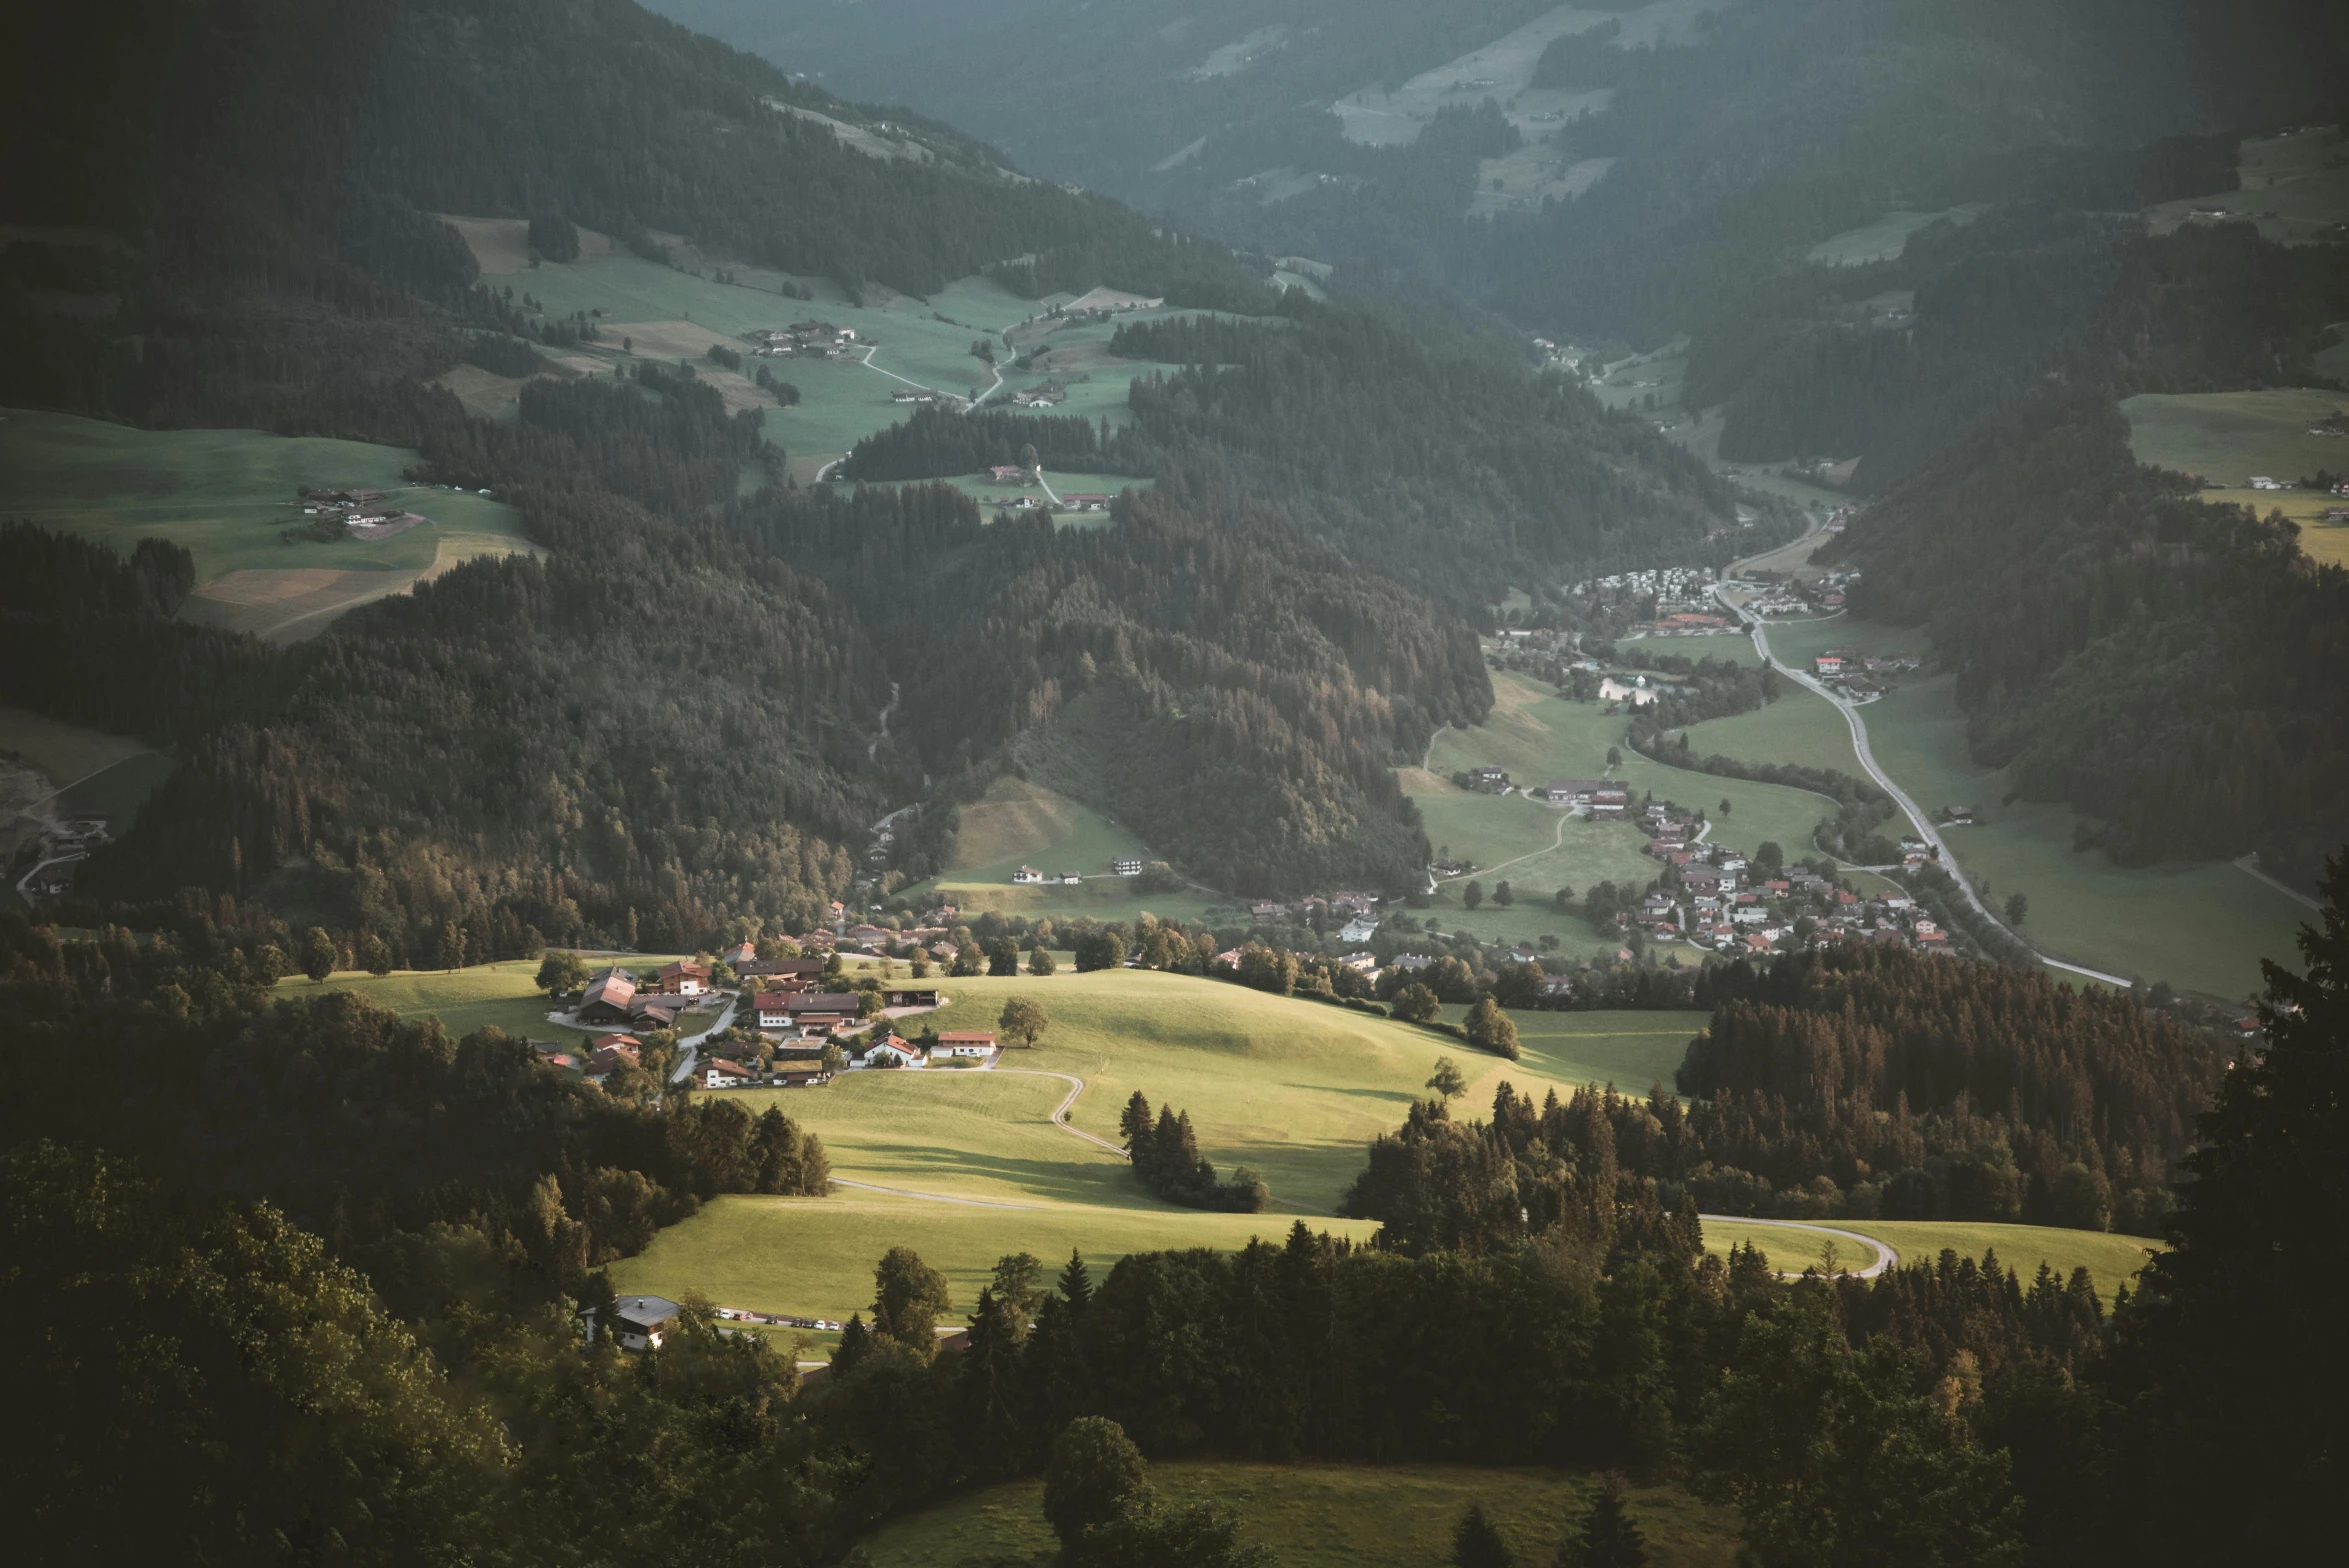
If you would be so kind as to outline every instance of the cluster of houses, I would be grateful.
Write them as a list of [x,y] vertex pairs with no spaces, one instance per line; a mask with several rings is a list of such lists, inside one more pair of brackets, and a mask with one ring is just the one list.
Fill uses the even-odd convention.
[[[1776,875],[1759,875],[1740,851],[1700,840],[1695,816],[1669,802],[1648,805],[1641,821],[1650,838],[1647,852],[1669,868],[1636,911],[1619,912],[1616,923],[1627,930],[1636,924],[1656,941],[1677,941],[1728,954],[1773,952],[1806,916],[1813,922],[1810,940],[1816,945],[1853,937],[1941,952],[1952,951],[1949,937],[1908,895],[1892,891],[1867,899],[1812,872],[1795,867]],[[1928,854],[1924,844],[1903,847],[1919,862]]]
[[1379,927],[1379,898],[1361,891],[1338,891],[1325,896],[1315,895],[1293,901],[1258,899],[1248,905],[1252,924],[1260,927],[1287,924],[1327,928],[1333,919],[1344,917],[1337,937],[1346,943],[1366,943]]
[[1910,655],[1860,655],[1847,650],[1829,650],[1813,658],[1813,672],[1830,691],[1850,701],[1863,702],[1875,700],[1885,694],[1891,677],[1917,670],[1920,660]]
[[815,320],[792,323],[789,327],[756,329],[743,335],[758,356],[839,359],[867,344],[859,342],[856,331]]
[[1699,611],[1681,610],[1661,615],[1649,626],[1647,636],[1656,637],[1713,636],[1736,630],[1725,616]]
[[1057,380],[1050,380],[1033,387],[1014,392],[1011,400],[1015,406],[1023,408],[1039,408],[1057,406],[1066,400],[1067,393],[1065,387]]
[[1861,576],[1855,570],[1839,570],[1808,581],[1786,573],[1764,572],[1753,574],[1756,590],[1743,607],[1756,617],[1804,617],[1838,613],[1846,608],[1848,587]]
[[[1048,873],[1023,864],[1011,874],[1010,880],[1013,885],[1079,885],[1085,880],[1081,873],[1073,870]],[[1144,862],[1137,856],[1119,856],[1110,861],[1111,875],[1118,877],[1139,877],[1144,869]]]
[[354,539],[384,539],[426,523],[427,519],[389,501],[382,489],[366,488],[316,490],[305,487],[297,490],[297,503],[303,515],[327,522],[341,522]]
[[1653,568],[1608,575],[1570,585],[1569,595],[1605,600],[1619,598],[1653,598],[1660,612],[1668,608],[1701,610],[1707,602],[1714,577],[1712,568],[1697,566],[1678,566]]

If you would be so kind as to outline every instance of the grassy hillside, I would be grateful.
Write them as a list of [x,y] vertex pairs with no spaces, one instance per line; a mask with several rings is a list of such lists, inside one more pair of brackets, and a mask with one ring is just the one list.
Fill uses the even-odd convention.
[[[450,971],[399,971],[380,977],[357,971],[341,971],[318,983],[297,975],[280,981],[277,990],[285,996],[299,996],[330,989],[354,991],[404,1017],[438,1016],[452,1038],[492,1025],[515,1035],[545,1039],[584,1040],[588,1033],[548,1022],[546,997],[532,984],[539,964],[534,960],[515,960]],[[658,959],[634,959],[632,964],[657,963]]]
[[[126,553],[143,537],[160,536],[189,548],[195,559],[198,587],[181,612],[186,619],[267,635],[312,635],[345,609],[407,588],[466,559],[527,551],[514,510],[486,497],[405,484],[402,476],[417,454],[397,447],[321,438],[289,438],[251,430],[143,430],[64,414],[11,410],[0,416],[0,513],[103,541]],[[399,505],[427,517],[429,523],[387,539],[286,542],[281,533],[304,522],[295,494],[303,486],[381,488]]]
[[[1236,1251],[1256,1235],[1277,1243],[1295,1221],[1287,1215],[1214,1215],[1179,1209],[1114,1209],[1075,1203],[1004,1208],[947,1203],[845,1189],[823,1199],[721,1196],[692,1219],[663,1230],[644,1253],[612,1265],[615,1287],[670,1295],[698,1292],[719,1304],[845,1321],[851,1312],[871,1310],[874,1265],[891,1246],[909,1246],[948,1277],[955,1319],[969,1312],[998,1257],[1025,1250],[1055,1269],[1075,1250],[1083,1253],[1097,1278],[1127,1253],[1203,1246]],[[1368,1222],[1315,1220],[1314,1228],[1366,1239],[1377,1227]]]
[[2251,476],[2270,477],[2289,484],[2323,470],[2337,475],[2349,470],[2349,439],[2311,433],[2321,420],[2349,408],[2349,394],[2323,389],[2275,389],[2271,390],[2178,395],[2142,394],[2120,404],[2130,424],[2132,450],[2139,461],[2199,476],[2218,487],[2205,492],[2205,499],[2253,507],[2263,516],[2279,511],[2301,526],[2300,547],[2315,561],[2349,566],[2349,524],[2323,521],[2321,514],[2344,503],[2320,490],[2265,491],[2250,487]]
[[[1212,1500],[1237,1509],[1246,1521],[1242,1539],[1270,1547],[1286,1568],[1418,1568],[1448,1560],[1452,1529],[1471,1502],[1485,1506],[1521,1563],[1545,1563],[1589,1507],[1596,1479],[1565,1472],[1522,1469],[1483,1470],[1429,1466],[1272,1465],[1199,1460],[1153,1465],[1149,1480],[1172,1502]],[[1040,1512],[1041,1481],[1029,1479],[988,1488],[893,1523],[862,1543],[877,1568],[914,1568],[972,1557],[1045,1553],[1055,1544]],[[1630,1511],[1646,1536],[1650,1563],[1662,1568],[1728,1565],[1736,1556],[1736,1521],[1731,1511],[1698,1502],[1675,1487],[1642,1487],[1630,1493]]]
[[[1903,1265],[1934,1260],[1946,1249],[1975,1260],[1994,1252],[2002,1265],[2031,1277],[2042,1262],[2066,1279],[2076,1267],[2087,1267],[2108,1306],[2120,1285],[2129,1284],[2161,1244],[2149,1238],[2014,1224],[1853,1220],[1825,1220],[1820,1224],[1878,1239],[1895,1249]],[[1748,1242],[1768,1254],[1774,1267],[1791,1273],[1818,1261],[1825,1238],[1812,1233],[1734,1221],[1707,1221],[1703,1228],[1707,1250],[1725,1255],[1731,1246]],[[1865,1264],[1864,1250],[1850,1243],[1837,1243],[1838,1261],[1847,1268]]]

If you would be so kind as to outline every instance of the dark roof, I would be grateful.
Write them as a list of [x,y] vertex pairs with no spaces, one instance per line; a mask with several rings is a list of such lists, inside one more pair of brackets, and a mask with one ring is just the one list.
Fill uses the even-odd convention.
[[784,1005],[787,1012],[856,1012],[861,1005],[861,996],[857,993],[833,993],[801,992],[786,997]]

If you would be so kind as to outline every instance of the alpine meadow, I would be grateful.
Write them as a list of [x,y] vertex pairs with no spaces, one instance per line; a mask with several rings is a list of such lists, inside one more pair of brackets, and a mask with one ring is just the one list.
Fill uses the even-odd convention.
[[30,0],[0,32],[0,999],[17,1033],[0,1066],[0,1380],[19,1436],[0,1494],[21,1561],[585,1568],[2152,1568],[2321,1561],[2349,1449],[2333,1238],[2349,1220],[2349,10],[2330,0],[659,0]]

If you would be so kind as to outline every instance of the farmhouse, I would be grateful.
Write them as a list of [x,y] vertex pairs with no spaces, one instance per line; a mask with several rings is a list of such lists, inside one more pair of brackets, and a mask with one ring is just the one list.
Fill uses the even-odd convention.
[[658,972],[657,990],[663,995],[698,996],[705,992],[710,982],[711,970],[709,965],[691,961],[681,961],[664,964]]
[[1340,941],[1351,944],[1369,942],[1378,928],[1379,922],[1375,917],[1358,916],[1347,923],[1339,933]]
[[740,973],[744,971],[745,965],[757,962],[758,956],[755,946],[749,942],[745,941],[728,950],[721,955],[721,960]]
[[630,1022],[634,1014],[636,987],[633,978],[615,966],[589,983],[575,1017],[583,1025],[618,1025]]
[[884,989],[881,994],[885,1006],[893,1008],[931,1009],[940,1005],[940,993],[935,987],[921,986],[902,986]]
[[1660,694],[1656,689],[1649,687],[1644,676],[1634,676],[1632,684],[1625,684],[1610,677],[1601,680],[1598,697],[1603,701],[1628,701],[1635,707],[1649,705],[1658,700]]
[[1057,879],[1061,884],[1070,886],[1081,885],[1082,877],[1080,873],[1073,871],[1064,871],[1059,874]]
[[1015,393],[1012,400],[1017,407],[1038,407],[1055,406],[1065,401],[1067,393],[1064,387],[1056,381],[1048,381],[1037,386]]
[[1034,885],[1043,883],[1046,879],[1044,873],[1034,868],[1023,865],[1013,872],[1010,881],[1016,885]]
[[892,1033],[884,1033],[877,1039],[866,1044],[859,1059],[860,1065],[870,1068],[883,1066],[906,1068],[917,1068],[925,1065],[927,1059],[921,1047]]
[[1142,870],[1142,861],[1136,857],[1118,857],[1111,862],[1114,874],[1121,877],[1138,876]]
[[937,1036],[932,1055],[976,1059],[986,1059],[997,1052],[997,1036],[991,1031],[943,1032]]
[[755,1081],[755,1074],[737,1062],[721,1059],[712,1061],[704,1065],[704,1087],[714,1090],[725,1088],[747,1087]]
[[1029,477],[1027,469],[1014,465],[995,465],[990,468],[989,476],[995,483],[1018,484],[1027,483]]
[[1549,805],[1566,807],[1578,814],[1600,817],[1622,818],[1628,813],[1629,793],[1625,785],[1616,781],[1600,779],[1553,781],[1543,787],[1542,796]]
[[1070,492],[1062,496],[1063,506],[1071,511],[1096,512],[1108,510],[1111,499],[1107,494]]
[[826,1031],[860,1019],[862,998],[857,993],[821,993],[812,991],[792,994],[786,997],[783,1011],[792,1024],[806,1029]]
[[1814,658],[1814,673],[1823,676],[1834,676],[1842,673],[1844,666],[1844,659],[1840,654],[1824,653]]

